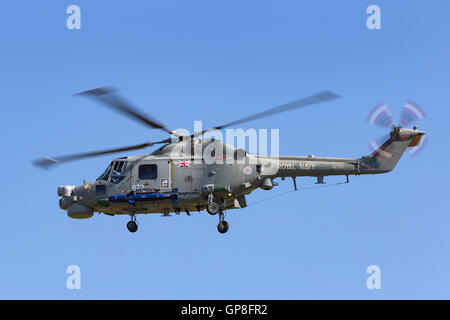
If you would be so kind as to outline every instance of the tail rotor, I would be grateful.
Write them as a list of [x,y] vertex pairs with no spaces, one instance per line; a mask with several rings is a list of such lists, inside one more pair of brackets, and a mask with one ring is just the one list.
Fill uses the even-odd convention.
[[[386,103],[382,102],[376,105],[369,113],[366,118],[367,123],[373,126],[388,128],[395,128],[408,127],[417,122],[426,118],[426,114],[420,106],[414,102],[408,99],[405,102],[402,107],[400,115],[399,125],[395,125],[393,120],[392,113]],[[385,135],[379,139],[373,141],[369,144],[369,148],[373,153],[380,148],[387,139],[389,139],[389,135]],[[423,150],[427,143],[427,137],[423,137],[423,138],[418,146],[413,148],[409,148],[408,152],[410,156],[416,156]]]
[[382,127],[389,128],[392,126],[393,122],[392,113],[386,103],[382,102],[381,102],[372,109],[369,113],[366,119],[366,120],[370,125]]

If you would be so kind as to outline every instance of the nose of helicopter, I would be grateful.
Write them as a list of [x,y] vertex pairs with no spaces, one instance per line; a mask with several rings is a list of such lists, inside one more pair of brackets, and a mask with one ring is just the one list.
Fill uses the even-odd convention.
[[58,188],[58,196],[60,196],[59,203],[60,208],[67,211],[67,215],[72,218],[77,219],[83,219],[92,217],[94,211],[90,204],[92,202],[91,191],[92,184],[84,184],[80,186],[65,185]]

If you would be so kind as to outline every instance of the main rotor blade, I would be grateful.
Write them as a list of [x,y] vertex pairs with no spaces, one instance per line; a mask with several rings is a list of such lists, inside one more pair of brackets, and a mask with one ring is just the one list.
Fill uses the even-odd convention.
[[85,96],[96,99],[98,101],[103,103],[112,109],[120,112],[151,127],[156,129],[160,129],[170,134],[174,133],[164,125],[160,123],[148,116],[144,114],[135,107],[129,102],[125,101],[122,97],[115,93],[116,89],[108,87],[100,87],[97,88],[81,92],[75,95]]
[[340,96],[330,91],[323,91],[314,95],[308,96],[304,98],[299,99],[292,102],[277,106],[262,112],[257,113],[253,115],[248,116],[241,119],[230,122],[226,124],[214,127],[210,129],[206,129],[200,132],[190,136],[192,137],[196,137],[204,134],[209,131],[216,130],[220,130],[224,128],[262,118],[288,111],[304,107],[339,98]]
[[170,138],[164,140],[156,142],[148,142],[137,145],[118,148],[104,150],[91,152],[81,153],[62,156],[50,158],[51,157],[43,157],[42,159],[34,160],[33,164],[39,167],[46,169],[54,165],[71,161],[94,157],[102,155],[115,153],[127,151],[136,150],[155,145],[156,144],[166,143],[170,142]]

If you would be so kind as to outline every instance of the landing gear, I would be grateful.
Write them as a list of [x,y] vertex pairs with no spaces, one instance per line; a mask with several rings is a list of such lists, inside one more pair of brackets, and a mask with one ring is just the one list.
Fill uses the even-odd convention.
[[219,212],[220,208],[218,204],[214,202],[212,202],[208,204],[207,208],[207,212],[211,215],[215,215]]
[[209,214],[211,215],[215,215],[219,212],[219,223],[217,226],[217,230],[222,234],[227,232],[229,228],[229,224],[224,219],[224,213],[220,208],[219,204],[215,203],[213,193],[208,194],[208,204],[206,209]]
[[131,222],[130,220],[127,224],[127,229],[131,232],[133,233],[137,231],[138,230],[138,226],[136,222],[136,218],[134,214],[130,215],[131,217]]
[[221,232],[222,234],[227,232],[229,228],[229,225],[227,221],[222,221],[221,223],[220,221],[217,227],[218,230],[220,234]]
[[138,230],[138,226],[136,222],[134,221],[130,221],[127,223],[127,227],[129,231],[133,233],[137,231]]
[[208,196],[208,200],[207,211],[210,215],[214,215],[218,213],[220,210],[220,208],[218,204],[213,201],[214,199],[214,197],[212,193],[211,192]]
[[221,209],[219,212],[219,224],[217,226],[217,230],[221,233],[223,234],[227,232],[229,228],[229,226],[228,222],[224,220],[224,213]]

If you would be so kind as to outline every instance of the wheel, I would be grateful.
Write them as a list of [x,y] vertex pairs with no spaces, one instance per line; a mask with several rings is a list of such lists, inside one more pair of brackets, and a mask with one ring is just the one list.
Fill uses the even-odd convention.
[[229,225],[227,221],[223,221],[219,223],[217,227],[218,231],[223,234],[227,232],[229,228]]
[[135,221],[130,221],[127,223],[127,227],[129,231],[133,233],[137,231],[138,230],[138,226]]
[[214,215],[218,213],[220,209],[218,204],[214,202],[212,202],[208,204],[207,208],[207,212],[212,215]]

